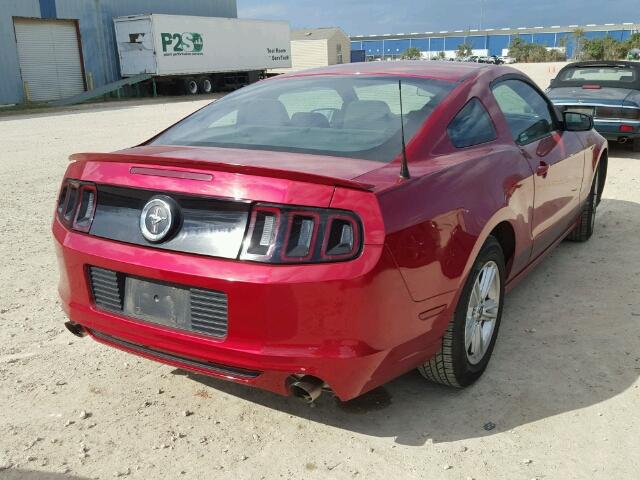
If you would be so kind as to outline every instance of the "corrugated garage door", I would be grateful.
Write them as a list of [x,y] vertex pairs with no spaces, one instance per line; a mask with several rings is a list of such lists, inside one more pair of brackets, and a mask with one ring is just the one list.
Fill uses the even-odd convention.
[[46,101],[69,97],[84,92],[84,82],[76,25],[74,21],[27,19],[14,19],[14,23],[20,67],[23,81],[27,81],[31,100],[36,101]]

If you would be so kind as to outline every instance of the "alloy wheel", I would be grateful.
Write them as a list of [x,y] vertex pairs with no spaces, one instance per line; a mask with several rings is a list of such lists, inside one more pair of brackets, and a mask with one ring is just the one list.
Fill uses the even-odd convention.
[[593,183],[592,194],[590,199],[592,212],[591,219],[591,229],[593,232],[595,225],[596,209],[598,204],[599,184],[599,168],[597,168],[595,172],[595,177]]
[[501,289],[498,266],[494,261],[489,261],[480,270],[474,283],[468,305],[465,326],[465,348],[468,362],[473,365],[480,363],[484,357],[489,347],[495,327],[500,305]]

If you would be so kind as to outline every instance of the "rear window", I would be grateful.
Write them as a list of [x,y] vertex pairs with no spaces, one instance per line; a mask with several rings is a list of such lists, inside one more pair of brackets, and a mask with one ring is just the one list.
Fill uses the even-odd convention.
[[562,71],[558,77],[558,80],[564,82],[582,82],[586,83],[615,82],[621,82],[632,83],[636,81],[636,71],[632,68],[624,66],[590,66],[584,67],[567,68]]
[[[259,83],[242,89],[215,102],[175,125],[152,141],[153,145],[183,145],[282,151],[350,157],[386,162],[392,161],[402,150],[399,77],[368,77],[354,76],[281,78]],[[418,78],[401,78],[405,141],[412,139],[433,110],[454,87],[454,83]]]

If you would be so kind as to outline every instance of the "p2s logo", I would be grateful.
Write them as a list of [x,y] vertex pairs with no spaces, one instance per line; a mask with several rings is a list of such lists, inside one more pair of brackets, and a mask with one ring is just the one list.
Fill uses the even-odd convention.
[[200,33],[188,32],[182,33],[161,33],[162,49],[165,54],[187,55],[194,54],[198,54],[202,52],[204,44],[202,35]]

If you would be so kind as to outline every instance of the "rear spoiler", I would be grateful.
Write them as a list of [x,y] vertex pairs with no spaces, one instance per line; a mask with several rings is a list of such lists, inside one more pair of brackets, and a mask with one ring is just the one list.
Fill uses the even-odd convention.
[[79,153],[69,156],[70,161],[87,162],[104,162],[127,163],[161,166],[169,166],[185,168],[192,168],[202,171],[238,173],[242,174],[275,178],[346,188],[365,191],[371,191],[374,187],[368,184],[351,180],[307,173],[266,167],[233,164],[204,160],[199,160],[148,155],[131,154],[114,152],[115,153]]

